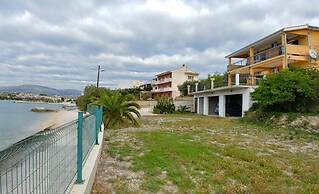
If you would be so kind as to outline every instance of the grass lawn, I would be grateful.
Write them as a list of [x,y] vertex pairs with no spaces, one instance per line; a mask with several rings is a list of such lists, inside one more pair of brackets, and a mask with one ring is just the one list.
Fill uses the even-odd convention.
[[166,116],[158,116],[144,117],[141,128],[134,128],[114,130],[107,132],[104,144],[105,148],[101,159],[92,193],[106,192],[127,193],[319,193],[319,135],[284,129],[271,129],[263,126],[248,124],[236,119],[226,119],[193,115],[170,115]]

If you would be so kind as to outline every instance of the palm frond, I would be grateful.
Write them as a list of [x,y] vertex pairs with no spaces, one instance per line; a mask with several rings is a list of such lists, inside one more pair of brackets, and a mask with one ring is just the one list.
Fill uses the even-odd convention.
[[105,94],[101,95],[99,99],[95,99],[93,103],[91,104],[94,104],[99,105],[103,107],[103,116],[104,124],[106,128],[115,128],[127,123],[131,124],[134,126],[139,126],[139,120],[141,117],[141,115],[138,110],[141,107],[136,102],[128,101],[127,102],[127,98],[119,93],[115,93],[111,95]]

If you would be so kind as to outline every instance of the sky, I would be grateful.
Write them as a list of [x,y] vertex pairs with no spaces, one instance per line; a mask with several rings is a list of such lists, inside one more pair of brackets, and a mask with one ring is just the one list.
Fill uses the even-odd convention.
[[224,57],[229,53],[242,47],[285,26],[298,25],[302,24],[319,25],[319,9],[317,0],[292,0],[288,1],[270,0],[154,0],[97,0],[93,1],[83,0],[40,0],[7,0],[0,3],[0,86],[7,86],[25,84],[35,84],[63,89],[68,88],[82,90],[86,85],[95,84],[97,65],[101,65],[104,70],[101,74],[101,86],[115,88],[128,86],[131,80],[150,81],[156,73],[177,68],[184,63],[193,70],[199,72],[202,78],[206,77],[209,73],[225,71],[227,62]]

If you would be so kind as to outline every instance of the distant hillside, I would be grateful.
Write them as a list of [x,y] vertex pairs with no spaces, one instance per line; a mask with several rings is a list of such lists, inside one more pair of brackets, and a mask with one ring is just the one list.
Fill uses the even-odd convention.
[[37,94],[45,94],[49,96],[59,95],[60,96],[80,96],[82,91],[70,89],[61,89],[61,90],[53,88],[41,86],[39,85],[19,85],[21,86],[16,86],[0,87],[0,92],[13,93],[19,92]]

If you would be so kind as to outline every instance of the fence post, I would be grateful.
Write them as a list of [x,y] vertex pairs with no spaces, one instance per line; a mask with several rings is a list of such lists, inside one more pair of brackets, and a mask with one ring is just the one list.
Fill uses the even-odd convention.
[[77,176],[76,183],[80,184],[84,182],[82,175],[82,169],[83,151],[83,112],[78,112],[78,117],[77,138]]
[[100,131],[102,131],[101,124],[102,126],[103,120],[103,108],[104,107],[100,106]]
[[99,144],[98,139],[98,134],[100,129],[99,128],[99,117],[100,119],[99,113],[99,109],[97,106],[95,109],[95,135],[96,139],[95,144],[97,145]]

